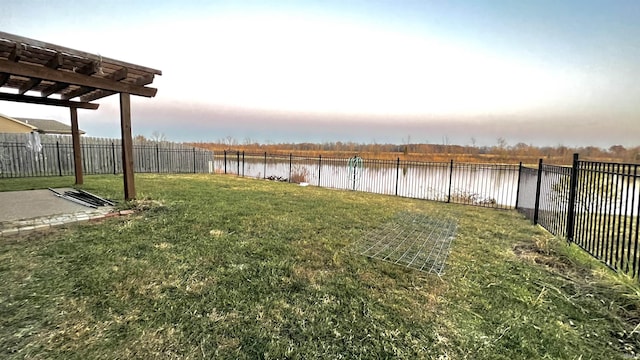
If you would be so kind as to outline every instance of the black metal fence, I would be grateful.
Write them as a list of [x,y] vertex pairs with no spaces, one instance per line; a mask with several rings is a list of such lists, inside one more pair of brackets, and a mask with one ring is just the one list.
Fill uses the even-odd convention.
[[640,256],[638,245],[640,202],[639,194],[640,188],[640,181],[637,164],[625,164],[578,161],[576,168],[577,172],[575,178],[574,224],[573,241],[592,255],[613,268],[627,273],[633,276],[640,276]]
[[638,248],[640,201],[640,177],[638,164],[626,164],[586,161],[579,160],[576,153],[572,167],[562,167],[543,164],[541,160],[537,169],[522,167],[519,181],[518,210],[553,234],[562,237],[576,244],[593,256],[615,270],[624,272],[633,277],[640,277],[640,252]]
[[447,162],[422,162],[395,160],[362,159],[357,157],[350,158],[310,157],[261,153],[248,153],[237,151],[226,151],[215,154],[215,170],[220,173],[314,185],[322,187],[360,191],[415,198],[466,204],[505,209],[512,209],[516,206],[519,165],[474,164]]
[[[22,142],[0,142],[0,178],[74,175],[74,160],[72,143],[62,141],[42,143],[40,149],[31,148]],[[154,144],[134,144],[134,171],[141,173],[206,173],[213,172],[213,152],[198,148],[171,143],[156,143]],[[88,174],[115,174],[122,173],[122,148],[120,142],[104,139],[97,141],[88,141],[81,143],[83,173]]]
[[329,158],[227,151],[216,154],[214,162],[217,171],[222,173],[315,185],[323,187],[361,191],[407,197],[507,209],[515,208],[527,217],[553,234],[576,244],[613,269],[623,271],[635,277],[640,277],[640,252],[638,248],[640,200],[640,182],[639,165],[581,161],[576,154],[572,167],[549,165],[540,160],[537,168],[518,165],[476,164],[445,162],[423,162],[391,160]]

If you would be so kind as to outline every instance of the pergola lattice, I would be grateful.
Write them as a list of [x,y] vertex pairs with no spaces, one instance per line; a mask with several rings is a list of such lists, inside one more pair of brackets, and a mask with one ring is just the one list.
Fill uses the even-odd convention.
[[100,106],[93,101],[115,94],[120,95],[120,119],[122,143],[122,154],[124,178],[124,196],[126,200],[135,198],[135,190],[133,166],[133,148],[131,128],[130,95],[154,97],[158,89],[146,86],[153,82],[155,75],[162,75],[162,71],[60,46],[3,32],[0,32],[0,100],[67,107],[70,109],[74,155],[76,184],[83,184],[83,178],[77,108],[95,110]]

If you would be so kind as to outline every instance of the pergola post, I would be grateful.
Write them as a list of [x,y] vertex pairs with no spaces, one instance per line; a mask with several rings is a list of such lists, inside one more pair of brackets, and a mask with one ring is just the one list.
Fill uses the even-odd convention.
[[82,185],[83,181],[82,158],[80,140],[80,133],[78,123],[77,107],[70,107],[71,120],[72,134],[72,138],[74,161],[75,183],[77,185]]
[[134,178],[133,153],[133,144],[131,126],[130,95],[129,93],[120,93],[120,114],[122,146],[122,159],[124,179],[124,186],[125,200],[131,200],[136,197]]
[[[70,107],[76,184],[83,184],[82,162],[82,153],[77,115],[77,108],[96,110],[100,105],[91,102],[115,94],[120,94],[120,115],[125,199],[130,200],[136,197],[134,180],[133,145],[131,129],[130,96],[154,97],[158,89],[146,86],[152,84],[156,75],[162,75],[162,71],[73,49],[0,31],[0,101],[9,101],[66,107]],[[4,92],[5,88],[13,89],[13,92]]]

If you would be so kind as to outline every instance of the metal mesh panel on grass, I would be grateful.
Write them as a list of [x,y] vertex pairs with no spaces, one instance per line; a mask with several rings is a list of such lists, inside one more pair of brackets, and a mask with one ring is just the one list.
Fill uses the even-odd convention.
[[363,239],[355,244],[351,249],[355,252],[373,258],[382,260],[421,271],[442,274],[451,244],[457,230],[457,223],[454,219],[434,217],[419,213],[401,212],[395,218],[378,228],[367,233]]

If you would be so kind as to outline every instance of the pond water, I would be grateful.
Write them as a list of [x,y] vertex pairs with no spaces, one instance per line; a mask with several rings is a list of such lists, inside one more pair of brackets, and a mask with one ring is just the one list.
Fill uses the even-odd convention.
[[518,178],[518,165],[497,165],[405,162],[378,160],[364,160],[356,166],[350,166],[347,159],[293,158],[286,157],[278,158],[242,157],[235,155],[226,157],[226,167],[224,157],[216,157],[214,165],[217,172],[223,172],[257,178],[279,178],[323,187],[361,191],[415,198],[490,206],[504,208],[514,208],[516,201]]

